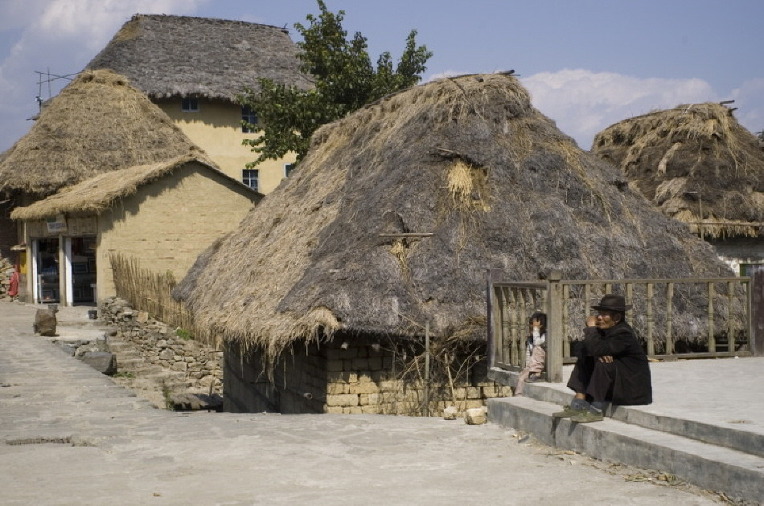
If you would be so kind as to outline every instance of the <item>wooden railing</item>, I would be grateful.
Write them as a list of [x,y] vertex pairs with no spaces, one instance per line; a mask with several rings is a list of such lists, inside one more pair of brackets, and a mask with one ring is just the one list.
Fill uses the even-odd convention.
[[547,314],[547,380],[555,382],[562,381],[562,365],[575,361],[574,349],[582,337],[582,329],[587,316],[593,313],[592,307],[605,293],[617,293],[625,296],[627,303],[635,306],[626,313],[626,320],[633,326],[649,357],[667,359],[736,356],[747,356],[761,350],[764,330],[757,322],[761,320],[764,309],[759,302],[764,291],[764,281],[754,285],[751,277],[715,278],[589,280],[562,280],[555,272],[546,280],[531,282],[504,281],[496,271],[488,274],[488,350],[492,367],[520,371],[525,365],[525,343],[528,332],[528,317],[538,310]]

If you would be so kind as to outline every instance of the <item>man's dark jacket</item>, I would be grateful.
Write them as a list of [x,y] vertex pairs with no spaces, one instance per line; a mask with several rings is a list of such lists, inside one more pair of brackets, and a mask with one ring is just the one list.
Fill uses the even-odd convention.
[[610,356],[614,358],[616,373],[613,388],[612,403],[619,405],[643,405],[652,403],[651,375],[647,357],[638,341],[632,328],[625,322],[621,321],[609,329],[601,330],[596,327],[585,327],[584,332],[585,354],[592,357]]

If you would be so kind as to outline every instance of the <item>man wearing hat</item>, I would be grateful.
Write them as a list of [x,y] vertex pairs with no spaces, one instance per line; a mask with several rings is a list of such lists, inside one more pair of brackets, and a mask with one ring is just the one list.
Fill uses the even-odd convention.
[[602,420],[604,410],[609,402],[618,405],[643,405],[652,403],[651,376],[647,357],[632,328],[625,320],[625,312],[633,307],[626,304],[623,295],[608,294],[603,297],[598,305],[590,306],[598,313],[587,318],[583,344],[578,354],[578,358],[567,385],[576,393],[571,404],[552,416],[560,418],[570,417],[572,421],[582,423],[598,421]]

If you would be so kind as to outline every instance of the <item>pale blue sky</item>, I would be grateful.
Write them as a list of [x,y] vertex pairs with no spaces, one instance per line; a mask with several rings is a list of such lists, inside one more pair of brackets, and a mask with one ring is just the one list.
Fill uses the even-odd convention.
[[[346,11],[344,26],[350,32],[361,31],[369,40],[371,58],[388,49],[397,58],[410,29],[418,29],[418,41],[434,52],[424,80],[450,74],[488,72],[515,69],[532,95],[534,105],[587,150],[595,133],[613,123],[631,116],[684,103],[736,99],[736,117],[752,132],[764,130],[764,66],[761,55],[764,43],[764,0],[548,0],[502,1],[479,0],[449,2],[433,0],[325,0],[331,11]],[[134,13],[160,13],[236,19],[288,27],[296,40],[295,22],[304,22],[307,13],[318,13],[315,0],[0,0],[0,151],[5,150],[28,131],[31,123],[27,119],[36,112],[37,70],[61,74],[77,73],[108,41]]]

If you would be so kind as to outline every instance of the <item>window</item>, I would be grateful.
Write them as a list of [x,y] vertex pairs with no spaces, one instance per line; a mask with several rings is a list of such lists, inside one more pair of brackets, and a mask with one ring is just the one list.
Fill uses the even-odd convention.
[[755,268],[758,267],[761,269],[764,269],[764,263],[744,262],[739,263],[740,275],[745,277],[752,276]]
[[254,129],[246,125],[249,124],[253,125],[258,123],[258,118],[254,111],[248,106],[242,106],[241,110],[242,118],[242,133],[253,133]]
[[286,163],[284,166],[284,177],[289,177],[292,172],[295,168],[295,163]]
[[255,169],[243,169],[242,172],[242,182],[247,186],[256,191],[259,189],[258,180],[258,175],[259,171]]
[[182,98],[182,108],[181,106],[183,112],[199,112],[199,107],[197,98],[192,97]]

